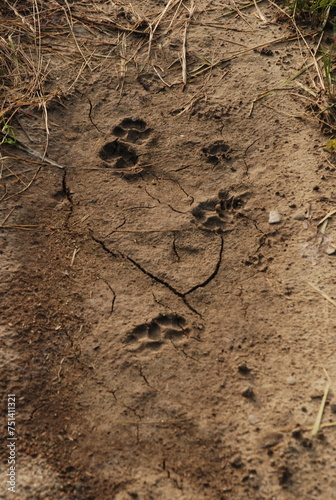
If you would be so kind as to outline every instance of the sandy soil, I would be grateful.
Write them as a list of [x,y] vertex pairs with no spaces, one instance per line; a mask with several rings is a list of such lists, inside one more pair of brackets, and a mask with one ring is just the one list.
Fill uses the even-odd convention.
[[[141,32],[97,36],[108,56],[93,71],[86,70],[66,98],[48,105],[49,140],[48,157],[67,168],[44,165],[17,148],[2,145],[3,173],[1,212],[1,378],[3,394],[17,394],[17,496],[21,499],[57,499],[269,500],[335,498],[335,465],[336,435],[333,427],[324,427],[314,439],[311,434],[326,384],[326,370],[333,384],[336,376],[335,347],[336,324],[335,295],[335,222],[331,216],[321,232],[320,220],[335,208],[334,157],[323,149],[327,139],[307,105],[309,101],[296,79],[284,83],[310,61],[308,50],[276,6],[260,3],[263,19],[254,7],[223,17],[227,10],[221,1],[198,1],[191,21],[187,15],[187,3],[173,20],[174,9],[168,12],[153,45],[150,63]],[[40,110],[32,110],[20,116],[19,139],[29,147],[44,152],[45,126]],[[162,12],[164,1],[133,1],[134,12],[145,18]],[[188,83],[183,85],[179,58],[187,28]],[[317,92],[318,84],[313,65],[298,81]],[[120,3],[107,12],[126,26],[128,5]],[[322,422],[335,421],[336,403],[331,389]],[[59,85],[67,85],[79,67],[75,66],[61,73]],[[7,471],[7,450],[3,447],[3,478]],[[77,36],[89,36],[83,27],[77,25]],[[3,481],[2,498],[11,498]],[[126,58],[127,65],[121,66],[120,49]],[[275,217],[279,222],[270,224],[270,211]],[[258,100],[263,91],[277,89]],[[203,61],[216,63],[209,69]]]

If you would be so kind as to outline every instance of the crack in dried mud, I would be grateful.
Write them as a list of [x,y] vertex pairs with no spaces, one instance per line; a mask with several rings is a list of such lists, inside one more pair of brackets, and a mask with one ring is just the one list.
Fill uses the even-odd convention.
[[184,294],[187,295],[193,292],[199,288],[203,288],[204,287],[208,284],[215,278],[218,273],[222,261],[222,257],[224,246],[224,239],[222,235],[220,235],[221,242],[220,245],[220,249],[218,259],[215,268],[213,272],[204,282],[194,286],[189,291]]
[[116,294],[109,282],[105,279],[103,278],[99,278],[103,281],[104,281],[107,286],[111,292],[112,294],[111,306],[110,313],[110,317],[113,314],[115,302],[116,300]]
[[[129,261],[144,274],[149,277],[156,282],[164,286],[170,290],[173,294],[182,299],[187,308],[197,315],[202,318],[201,313],[192,306],[188,301],[186,296],[192,293],[198,289],[206,286],[215,278],[219,271],[222,260],[222,256],[224,247],[224,240],[222,235],[220,235],[220,248],[218,257],[214,271],[211,274],[206,280],[192,287],[191,289],[184,293],[179,291],[169,283],[161,278],[155,275],[146,269],[134,259],[120,251],[118,251],[119,256]],[[108,248],[105,242],[101,240],[94,235],[92,231],[90,231],[90,235],[95,242],[99,244],[104,251],[117,259],[118,255]]]

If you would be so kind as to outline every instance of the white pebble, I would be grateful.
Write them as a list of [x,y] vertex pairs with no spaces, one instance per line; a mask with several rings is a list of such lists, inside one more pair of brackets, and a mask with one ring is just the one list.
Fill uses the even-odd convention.
[[269,223],[272,224],[280,223],[282,219],[281,213],[280,215],[277,211],[270,211],[269,216]]
[[294,377],[290,376],[286,379],[287,384],[291,385],[295,385],[296,383],[296,379],[295,381]]
[[260,422],[260,419],[258,418],[253,415],[249,415],[248,417],[250,424],[255,425]]

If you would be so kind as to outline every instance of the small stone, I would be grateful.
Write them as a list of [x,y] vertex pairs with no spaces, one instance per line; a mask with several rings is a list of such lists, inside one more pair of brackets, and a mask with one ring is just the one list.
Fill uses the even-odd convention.
[[230,462],[231,466],[237,469],[241,468],[243,465],[242,459],[239,457],[237,457]]
[[282,220],[282,216],[276,211],[270,211],[269,214],[269,224],[276,224],[281,222]]
[[331,412],[334,414],[336,414],[336,404],[334,403],[330,405]]
[[253,415],[249,415],[248,418],[248,419],[250,423],[250,424],[255,425],[259,423],[260,421],[260,419]]
[[242,393],[242,396],[248,399],[253,399],[255,396],[252,386],[248,386]]
[[267,432],[261,436],[259,444],[260,444],[260,447],[267,449],[267,448],[271,448],[277,445],[283,440],[284,436],[281,432]]
[[325,249],[325,253],[329,255],[333,255],[336,251],[336,249],[334,247],[330,246],[329,246]]
[[299,209],[298,212],[297,210],[293,216],[293,218],[294,220],[303,221],[307,219],[307,214],[306,210]]
[[238,371],[241,373],[246,374],[250,372],[252,370],[247,366],[246,362],[243,362],[238,365]]
[[287,384],[291,385],[295,385],[296,383],[296,381],[294,377],[290,376],[286,379]]

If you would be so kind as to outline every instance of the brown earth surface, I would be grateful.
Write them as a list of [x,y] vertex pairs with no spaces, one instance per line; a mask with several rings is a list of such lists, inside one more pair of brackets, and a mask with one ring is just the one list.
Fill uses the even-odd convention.
[[[297,82],[318,94],[320,87],[308,48],[277,6],[266,2],[223,16],[229,9],[222,1],[196,1],[193,16],[187,17],[191,4],[174,3],[161,20],[148,57],[148,35],[126,29],[136,18],[152,21],[163,12],[164,1],[147,0],[127,4],[100,3],[107,15],[126,28],[96,35],[78,22],[75,26],[78,41],[95,39],[102,57],[81,71],[80,78],[64,98],[48,103],[48,157],[64,167],[48,165],[10,145],[2,145],[1,237],[1,362],[4,423],[6,419],[7,393],[15,393],[17,401],[17,498],[24,499],[211,500],[332,499],[336,497],[335,457],[336,429],[326,426],[313,438],[311,431],[321,404],[328,374],[332,383],[322,422],[335,422],[336,404],[332,391],[336,376],[335,346],[336,332],[335,294],[335,260],[336,224],[331,215],[326,226],[318,224],[335,206],[335,171],[333,155],[323,150],[327,139],[307,105],[314,99]],[[16,134],[22,143],[43,153],[46,144],[45,121],[40,109],[22,112]],[[68,59],[59,73],[58,85],[66,88],[78,73],[83,61]],[[6,487],[7,450],[3,445],[3,499],[13,497]],[[183,85],[181,67],[185,40],[188,74],[187,85]],[[272,210],[282,217],[279,223],[269,224]],[[306,65],[310,66],[299,78],[288,80]],[[317,39],[306,37],[309,46],[316,45]]]

